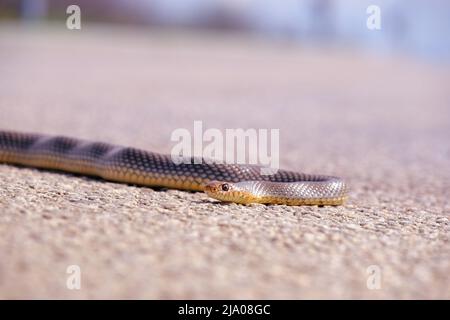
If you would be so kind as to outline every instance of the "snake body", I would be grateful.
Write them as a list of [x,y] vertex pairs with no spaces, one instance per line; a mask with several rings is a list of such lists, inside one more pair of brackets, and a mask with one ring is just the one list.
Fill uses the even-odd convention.
[[205,162],[198,164],[185,163],[177,164],[173,162],[171,156],[146,151],[134,148],[118,146],[99,142],[92,142],[61,136],[53,136],[5,131],[0,131],[0,163],[12,164],[47,169],[58,170],[73,173],[98,177],[111,181],[155,187],[163,187],[196,191],[204,191],[210,196],[219,200],[240,203],[254,203],[300,205],[341,205],[346,197],[347,189],[345,184],[340,178],[321,175],[313,175],[281,170],[272,175],[261,175],[259,166],[247,165],[225,164]]

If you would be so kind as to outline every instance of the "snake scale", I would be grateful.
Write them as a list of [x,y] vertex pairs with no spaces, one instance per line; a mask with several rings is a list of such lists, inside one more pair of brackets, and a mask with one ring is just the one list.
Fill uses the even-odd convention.
[[212,163],[189,164],[191,163],[174,164],[170,156],[128,147],[124,147],[98,142],[92,142],[66,137],[24,133],[8,131],[0,131],[0,163],[12,164],[67,172],[98,177],[111,181],[154,187],[164,187],[184,190],[203,191],[213,198],[223,201],[245,204],[252,203],[298,205],[342,205],[347,195],[347,186],[341,178],[321,175],[314,175],[282,170],[278,170],[274,175],[260,175],[260,166]]

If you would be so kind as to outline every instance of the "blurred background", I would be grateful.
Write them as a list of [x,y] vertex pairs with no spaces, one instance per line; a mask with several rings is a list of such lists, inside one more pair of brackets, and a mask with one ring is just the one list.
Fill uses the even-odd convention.
[[[444,60],[448,62],[450,58],[450,38],[447,33],[450,28],[450,2],[443,0],[379,0],[375,1],[361,0],[286,0],[281,2],[276,0],[137,0],[133,1],[119,0],[101,0],[97,1],[81,0],[76,1],[64,0],[0,0],[0,19],[5,20],[36,21],[57,21],[66,19],[65,10],[70,4],[76,4],[82,7],[83,22],[104,22],[122,24],[142,25],[149,28],[181,28],[231,31],[236,32],[244,32],[271,38],[288,40],[299,43],[332,44],[365,48],[382,53],[400,52],[432,60]],[[367,18],[366,8],[372,4],[381,7],[382,23],[382,32],[370,31],[365,27]]]

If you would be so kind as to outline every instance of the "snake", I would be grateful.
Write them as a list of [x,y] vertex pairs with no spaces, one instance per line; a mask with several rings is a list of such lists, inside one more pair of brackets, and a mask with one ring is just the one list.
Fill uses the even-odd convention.
[[261,167],[257,165],[234,164],[209,161],[181,161],[174,162],[172,156],[130,147],[121,146],[100,142],[95,142],[68,137],[0,130],[0,163],[51,170],[100,178],[109,181],[151,187],[170,188],[191,191],[203,191],[210,197],[220,201],[241,204],[257,203],[271,205],[342,205],[347,197],[347,186],[343,179],[333,176],[309,174],[279,169],[273,174],[262,174]]

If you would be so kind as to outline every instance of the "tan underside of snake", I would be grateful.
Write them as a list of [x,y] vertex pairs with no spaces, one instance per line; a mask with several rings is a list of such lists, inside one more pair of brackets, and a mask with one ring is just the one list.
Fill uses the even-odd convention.
[[254,203],[297,205],[342,205],[347,196],[347,186],[340,178],[320,175],[313,175],[281,170],[272,175],[260,175],[260,166],[208,163],[204,162],[200,164],[189,163],[175,164],[170,156],[133,148],[117,146],[104,143],[92,142],[65,137],[23,133],[7,131],[0,131],[0,163],[4,163],[55,170],[97,177],[112,181],[154,187],[162,187],[205,192],[210,196],[218,200],[245,204]]

